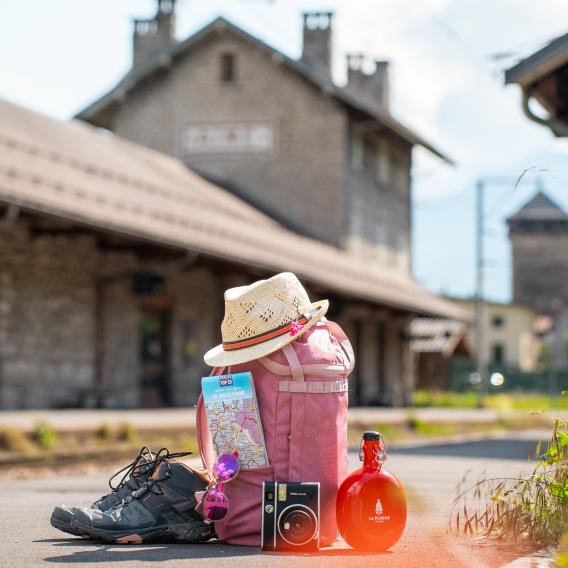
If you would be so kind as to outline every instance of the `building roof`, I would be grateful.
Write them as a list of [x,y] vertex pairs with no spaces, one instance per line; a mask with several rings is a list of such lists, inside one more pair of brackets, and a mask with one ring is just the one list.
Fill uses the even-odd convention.
[[[515,66],[505,72],[505,84],[516,83],[521,87],[522,93],[521,107],[524,113],[529,119],[550,129],[555,136],[562,137],[568,137],[568,96],[563,87],[568,77],[568,33],[553,40],[540,50],[516,64]],[[535,113],[531,104],[532,99],[537,100],[546,113]]]
[[273,271],[291,270],[308,282],[317,284],[329,291],[415,313],[470,320],[469,314],[457,305],[426,290],[411,279],[377,264],[362,261],[334,247],[293,233],[226,191],[205,180],[190,170],[180,161],[79,121],[65,122],[54,120],[0,99],[0,202],[84,224],[98,229],[212,257]]
[[325,95],[334,97],[340,102],[349,107],[365,114],[390,129],[411,144],[422,146],[448,163],[453,164],[452,160],[421,136],[395,119],[391,114],[354,90],[337,86],[326,73],[320,72],[302,61],[293,59],[222,17],[219,17],[203,28],[183,41],[170,46],[145,62],[132,68],[119,82],[114,88],[76,115],[76,117],[99,126],[110,127],[105,121],[105,115],[112,107],[121,103],[129,91],[135,88],[140,81],[169,66],[179,57],[188,53],[212,34],[227,31],[268,53],[275,64],[281,64],[289,68],[320,89]]
[[505,72],[505,84],[517,83],[522,86],[529,86],[537,81],[550,74],[560,67],[568,62],[568,33],[554,39],[543,48],[519,62],[514,66]]
[[410,329],[411,339],[410,344],[413,351],[417,353],[440,353],[444,358],[448,358],[458,352],[467,356],[473,357],[473,350],[467,339],[467,329],[464,323],[446,319],[424,318],[415,318],[411,324]]
[[568,220],[568,214],[546,194],[542,191],[538,191],[520,210],[509,218],[508,221],[547,221]]

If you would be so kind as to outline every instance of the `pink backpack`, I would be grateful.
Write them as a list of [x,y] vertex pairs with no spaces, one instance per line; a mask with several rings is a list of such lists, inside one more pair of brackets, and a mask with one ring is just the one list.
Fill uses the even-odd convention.
[[[324,546],[332,543],[337,537],[335,505],[338,488],[348,473],[347,434],[347,417],[348,405],[347,378],[354,365],[354,356],[351,344],[339,325],[323,319],[284,348],[268,356],[251,362],[230,367],[228,373],[251,371],[253,378],[271,466],[255,469],[241,470],[237,478],[225,485],[225,493],[229,500],[229,512],[223,520],[215,523],[218,538],[232,544],[256,546],[261,545],[262,485],[264,481],[320,481],[320,544]],[[210,472],[215,459],[202,397],[200,396],[197,407],[197,433],[200,452],[204,465]],[[221,375],[225,369],[215,369],[212,374]]]

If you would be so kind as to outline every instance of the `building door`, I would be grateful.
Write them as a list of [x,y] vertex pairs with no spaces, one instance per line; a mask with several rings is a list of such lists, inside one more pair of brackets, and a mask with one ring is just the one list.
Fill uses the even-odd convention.
[[140,339],[140,406],[147,408],[167,406],[171,406],[170,372],[169,368],[170,336],[169,332],[170,316],[169,310],[159,306],[143,306],[141,310],[139,327]]

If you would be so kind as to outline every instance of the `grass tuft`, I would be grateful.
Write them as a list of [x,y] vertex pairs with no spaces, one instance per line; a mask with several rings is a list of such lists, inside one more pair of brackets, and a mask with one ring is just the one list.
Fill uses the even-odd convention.
[[[546,410],[568,410],[568,396],[556,396],[552,397],[542,394],[532,393],[493,393],[483,396],[483,407],[504,411],[515,410],[541,411]],[[478,404],[478,393],[474,391],[461,392],[417,390],[413,396],[413,404],[417,407],[462,408],[476,408]]]
[[34,429],[33,438],[41,449],[46,450],[50,450],[58,443],[59,437],[52,425],[45,421],[36,421]]
[[552,433],[549,441],[543,445],[539,443],[532,457],[536,460],[532,473],[528,477],[480,479],[472,486],[461,492],[466,478],[460,483],[460,493],[454,503],[454,511],[450,519],[450,529],[456,533],[477,534],[515,541],[526,541],[540,546],[558,543],[568,524],[568,432],[567,424],[556,417],[552,422]]
[[180,438],[178,447],[179,451],[188,452],[192,452],[195,454],[199,454],[199,449],[196,436],[190,435],[185,435]]
[[0,447],[3,451],[25,454],[29,454],[35,452],[37,449],[31,440],[21,431],[15,428],[9,426],[5,426],[0,428]]

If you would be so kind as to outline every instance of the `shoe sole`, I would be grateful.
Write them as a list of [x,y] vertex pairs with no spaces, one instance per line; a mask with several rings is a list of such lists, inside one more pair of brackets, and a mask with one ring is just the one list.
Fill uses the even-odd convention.
[[184,543],[182,544],[205,542],[214,536],[212,531],[208,529],[202,531],[200,538],[192,537],[188,537],[188,534],[194,532],[184,524],[180,525],[167,525],[150,527],[135,531],[131,530],[125,531],[110,531],[82,525],[74,521],[73,528],[95,539],[114,544],[139,544],[161,542],[167,542]]
[[79,528],[71,524],[61,521],[55,517],[52,516],[50,520],[51,525],[55,528],[61,531],[72,535],[77,536],[83,537],[88,536],[85,532],[81,532]]

